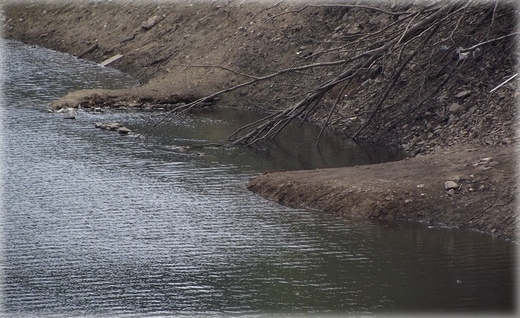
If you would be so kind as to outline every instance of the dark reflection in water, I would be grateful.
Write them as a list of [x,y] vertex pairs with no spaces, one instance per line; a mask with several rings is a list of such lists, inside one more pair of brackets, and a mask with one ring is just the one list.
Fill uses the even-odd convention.
[[[311,127],[298,141],[280,138],[279,146],[265,145],[256,149],[233,147],[223,141],[237,124],[219,116],[251,116],[223,109],[221,114],[200,113],[177,125],[157,129],[145,143],[131,136],[123,136],[94,128],[94,122],[120,121],[137,131],[146,129],[158,114],[79,113],[76,121],[65,120],[58,114],[46,113],[45,105],[68,91],[84,87],[101,87],[112,81],[122,87],[136,83],[119,73],[54,52],[7,42],[6,89],[2,103],[3,127],[0,131],[4,146],[1,156],[4,169],[2,232],[3,236],[2,314],[7,317],[46,316],[179,316],[236,314],[242,316],[258,316],[268,313],[290,313],[360,315],[380,313],[512,312],[514,305],[514,245],[478,233],[398,222],[376,222],[369,220],[352,220],[306,211],[284,208],[255,196],[243,187],[250,177],[269,169],[286,169],[336,165],[365,163],[369,155],[347,142],[332,139],[322,143],[321,153],[315,155],[310,148],[296,158],[293,150],[314,139]],[[339,147],[346,158],[336,159]],[[84,84],[72,79],[87,76]],[[93,84],[95,75],[104,79]],[[222,142],[225,147],[207,145]],[[187,151],[179,146],[192,146]],[[45,72],[35,77],[34,72]]]
[[274,142],[264,142],[248,148],[233,145],[225,139],[240,127],[259,119],[266,114],[251,112],[246,112],[231,108],[220,108],[204,111],[200,111],[187,117],[177,118],[159,126],[148,132],[149,128],[160,120],[162,113],[152,117],[148,114],[135,114],[126,120],[125,124],[137,133],[146,133],[147,140],[154,147],[159,144],[163,146],[163,150],[180,153],[190,156],[200,156],[201,161],[209,163],[213,162],[224,163],[240,167],[240,172],[249,171],[253,173],[268,170],[294,170],[349,166],[394,161],[403,158],[403,153],[396,150],[373,146],[361,147],[354,142],[337,135],[331,134],[321,139],[319,147],[316,146],[316,139],[319,134],[319,128],[309,125],[299,126],[297,121],[293,121],[280,134]]

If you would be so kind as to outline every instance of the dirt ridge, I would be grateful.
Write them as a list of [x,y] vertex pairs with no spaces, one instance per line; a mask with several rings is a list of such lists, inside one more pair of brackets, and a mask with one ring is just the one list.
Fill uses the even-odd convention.
[[281,204],[299,208],[305,208],[354,217],[365,218],[394,219],[415,221],[432,225],[447,226],[475,230],[514,241],[517,223],[515,212],[515,195],[508,186],[515,183],[515,176],[510,174],[514,167],[514,161],[508,150],[504,149],[500,151],[460,147],[455,147],[433,155],[422,155],[402,161],[371,165],[352,167],[303,171],[298,173],[276,172],[265,174],[251,180],[247,185],[250,190]]

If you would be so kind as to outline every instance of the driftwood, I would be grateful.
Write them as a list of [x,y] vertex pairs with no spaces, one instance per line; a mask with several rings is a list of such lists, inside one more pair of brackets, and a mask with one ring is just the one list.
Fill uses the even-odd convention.
[[117,61],[122,58],[123,58],[123,55],[119,54],[116,55],[100,63],[103,66],[108,66],[108,65],[113,63]]

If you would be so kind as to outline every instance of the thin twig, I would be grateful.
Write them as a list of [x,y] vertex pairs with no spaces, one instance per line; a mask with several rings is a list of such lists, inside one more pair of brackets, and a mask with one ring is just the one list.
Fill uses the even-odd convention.
[[[189,64],[191,65],[182,65],[183,67],[188,68],[215,68],[224,70],[243,77],[254,79],[259,79],[259,77],[248,74],[242,73],[237,71],[230,68],[219,65],[193,65]],[[177,66],[182,66],[180,65],[174,65]]]
[[308,8],[321,8],[326,7],[326,8],[330,7],[337,8],[337,7],[341,8],[364,9],[377,12],[383,13],[388,15],[395,16],[414,14],[414,12],[405,11],[401,12],[395,12],[387,11],[378,7],[363,5],[338,4],[322,4],[324,5],[315,4],[317,5],[309,4],[301,8],[296,10],[292,10],[277,14],[266,20],[265,22],[268,23],[278,17],[284,15],[292,13],[295,14],[299,13]]
[[517,73],[516,73],[510,77],[506,80],[491,90],[490,89],[489,93],[493,93],[493,92],[507,83],[513,79],[519,74]]
[[282,0],[280,1],[274,5],[266,8],[264,8],[255,14],[249,22],[250,23],[254,21],[257,16],[263,12],[270,10],[276,7],[285,1],[286,0]]
[[494,42],[499,41],[512,36],[519,34],[520,32],[514,32],[500,37],[483,42],[480,43],[475,45],[468,48],[459,48],[458,51],[460,53],[466,53],[474,50],[481,46],[489,44]]
[[346,88],[349,82],[345,82],[342,87],[335,101],[330,110],[325,122],[322,127],[316,139],[316,146],[319,146],[319,143],[322,135],[325,129],[328,124],[333,113],[336,107],[339,103],[342,100],[344,91]]

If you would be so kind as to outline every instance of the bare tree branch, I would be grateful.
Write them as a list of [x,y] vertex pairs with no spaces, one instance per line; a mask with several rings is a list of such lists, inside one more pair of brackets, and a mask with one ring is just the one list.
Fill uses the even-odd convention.
[[[355,110],[358,120],[344,128],[353,139],[364,137],[367,127],[373,128],[375,139],[393,129],[409,116],[421,116],[424,112],[423,105],[442,89],[455,73],[463,69],[452,58],[453,50],[435,47],[448,39],[460,47],[458,53],[465,54],[480,47],[518,34],[519,32],[512,33],[489,40],[481,29],[492,19],[491,24],[499,25],[497,7],[481,6],[476,11],[470,6],[475,0],[460,0],[453,2],[436,2],[428,6],[401,12],[391,12],[384,9],[361,5],[329,4],[306,5],[297,10],[283,12],[270,17],[270,21],[282,15],[292,13],[297,14],[308,8],[332,7],[368,10],[397,17],[383,27],[379,25],[372,25],[354,37],[348,37],[326,41],[310,38],[305,40],[314,44],[313,53],[303,58],[297,59],[292,66],[265,75],[247,74],[221,65],[188,65],[194,68],[216,68],[242,77],[244,82],[221,90],[174,109],[166,115],[185,114],[194,108],[214,100],[217,96],[258,84],[263,89],[288,90],[288,95],[280,97],[274,95],[275,108],[281,109],[255,122],[238,129],[227,138],[235,144],[249,146],[264,140],[272,140],[293,120],[303,121],[319,118],[322,126],[316,140],[317,146],[325,129],[345,116],[342,110],[361,101],[371,106]],[[392,112],[384,124],[378,122],[378,114]],[[465,25],[466,18],[474,12],[478,12],[470,26]],[[279,6],[280,2],[257,13],[253,19],[261,13]],[[380,69],[377,79],[369,74],[376,68]],[[340,105],[345,98],[345,92],[348,92],[348,104]],[[480,43],[464,48],[469,40]],[[512,77],[493,89],[497,89],[512,79]],[[436,108],[433,113],[441,117],[440,110]],[[417,56],[424,53],[424,59],[418,61]],[[254,99],[249,98],[248,103],[255,103]],[[385,103],[393,103],[385,108]],[[268,96],[261,101],[270,100]],[[270,83],[277,86],[267,87]]]
[[458,49],[458,52],[461,53],[466,53],[474,50],[478,48],[479,47],[498,41],[502,40],[509,37],[519,34],[520,34],[520,32],[516,32],[506,35],[477,44],[468,48],[462,48]]
[[[394,74],[391,81],[387,86],[384,92],[376,104],[370,116],[361,127],[351,138],[356,139],[359,135],[366,127],[374,117],[386,99],[388,95],[393,88],[399,77],[401,73],[407,65],[415,56],[420,50],[421,46],[420,46],[404,60],[399,68]],[[433,35],[437,31],[441,24],[439,21],[435,26],[435,27],[423,41],[422,45],[425,45]]]

